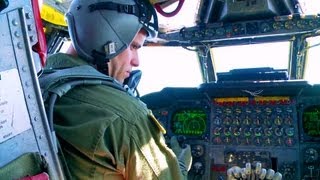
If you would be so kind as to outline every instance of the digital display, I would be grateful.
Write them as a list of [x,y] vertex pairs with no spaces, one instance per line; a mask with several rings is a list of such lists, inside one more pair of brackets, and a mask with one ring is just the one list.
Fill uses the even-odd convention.
[[303,128],[305,133],[310,136],[315,137],[320,137],[320,105],[318,106],[312,106],[305,109],[303,113]]
[[207,114],[206,114],[204,110],[198,109],[182,109],[184,110],[179,110],[174,113],[172,117],[171,126],[172,132],[176,134],[185,135],[199,136],[205,133],[206,129]]

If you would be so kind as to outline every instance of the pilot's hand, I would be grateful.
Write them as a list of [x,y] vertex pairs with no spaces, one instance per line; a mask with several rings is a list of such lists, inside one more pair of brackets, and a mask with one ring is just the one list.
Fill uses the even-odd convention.
[[282,178],[282,174],[278,172],[276,172],[272,169],[266,170],[264,167],[263,169],[261,163],[257,163],[255,169],[252,169],[250,163],[246,163],[246,167],[242,168],[235,166],[232,167],[227,170],[227,176],[228,180],[246,179],[249,180],[256,179],[277,180],[281,180]]
[[176,136],[172,136],[174,137],[171,137],[170,144],[171,148],[176,155],[178,159],[180,168],[183,174],[183,175],[187,175],[187,174],[190,169],[192,164],[192,160],[191,149],[190,145],[186,144],[185,143],[185,147],[182,148],[179,143]]

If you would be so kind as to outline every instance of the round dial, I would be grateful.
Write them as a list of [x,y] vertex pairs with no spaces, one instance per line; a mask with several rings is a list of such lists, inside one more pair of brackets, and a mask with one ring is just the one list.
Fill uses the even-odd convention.
[[312,163],[317,161],[319,156],[319,155],[317,150],[313,148],[310,148],[305,151],[305,155],[304,158],[306,163]]

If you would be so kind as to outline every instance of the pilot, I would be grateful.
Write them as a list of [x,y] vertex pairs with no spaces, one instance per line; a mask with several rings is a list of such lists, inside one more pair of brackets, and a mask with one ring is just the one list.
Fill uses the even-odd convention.
[[[163,135],[164,129],[143,102],[129,93],[106,85],[88,85],[74,88],[58,100],[54,108],[54,126],[66,164],[66,175],[73,179],[141,179],[145,180],[154,179],[162,179],[169,180],[186,179],[192,160],[190,145],[181,148],[175,137],[171,141],[171,149],[167,146]],[[58,53],[50,56],[47,60],[45,69],[61,69],[84,65],[90,65],[100,72],[113,78],[114,86],[122,86],[125,79],[129,77],[133,67],[139,67],[138,50],[142,47],[146,38],[154,38],[157,34],[157,17],[152,5],[146,0],[73,0],[66,15],[72,46],[67,53]]]

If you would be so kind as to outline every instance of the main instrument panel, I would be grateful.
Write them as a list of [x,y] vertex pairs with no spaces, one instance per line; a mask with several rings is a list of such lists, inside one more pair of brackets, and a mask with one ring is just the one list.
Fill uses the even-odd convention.
[[[254,164],[259,161],[266,168],[271,168],[282,173],[284,180],[320,179],[320,160],[319,156],[320,150],[320,88],[311,86],[304,82],[280,82],[267,84],[251,83],[228,85],[216,83],[202,85],[198,88],[166,88],[158,93],[150,94],[141,98],[153,111],[155,115],[167,130],[167,140],[172,136],[177,136],[180,143],[191,144],[193,163],[189,175],[189,179],[226,179],[226,170],[233,165],[244,167],[247,162]],[[258,92],[264,92],[254,97],[249,92]]]

